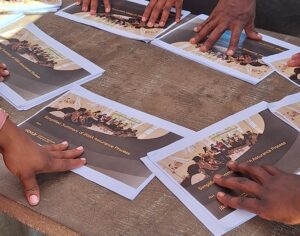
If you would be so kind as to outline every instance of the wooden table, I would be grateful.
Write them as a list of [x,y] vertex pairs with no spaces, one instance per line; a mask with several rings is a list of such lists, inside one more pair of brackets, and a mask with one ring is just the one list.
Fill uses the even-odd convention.
[[[73,50],[107,70],[103,76],[85,85],[87,89],[106,97],[137,109],[195,130],[200,130],[226,117],[261,101],[275,101],[285,96],[300,91],[297,87],[280,76],[274,73],[258,85],[254,86],[201,65],[151,45],[131,40],[83,25],[49,14],[38,20],[37,25],[48,34]],[[41,191],[41,203],[36,207],[29,207],[24,197],[19,181],[7,171],[3,163],[0,163],[0,210],[15,218],[23,223],[49,235],[204,235],[211,234],[170,191],[155,178],[134,201],[130,201],[73,173],[54,174],[39,176],[39,180]],[[265,221],[259,218],[255,218],[227,234],[230,235],[300,235],[300,227],[296,226],[292,227]],[[22,112],[17,111],[1,98],[0,106],[9,112],[12,120],[18,123],[32,115],[46,104],[43,104],[28,111]],[[293,43],[300,45],[300,39],[273,33],[269,34]]]

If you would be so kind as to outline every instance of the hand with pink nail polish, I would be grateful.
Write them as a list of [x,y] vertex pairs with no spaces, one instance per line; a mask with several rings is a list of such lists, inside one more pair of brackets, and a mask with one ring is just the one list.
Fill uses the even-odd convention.
[[228,167],[233,171],[242,175],[236,177],[230,176],[226,176],[226,177],[219,175],[214,176],[214,182],[223,187],[241,193],[248,194],[241,196],[234,196],[220,192],[217,193],[217,199],[224,205],[236,209],[242,209],[256,214],[264,219],[289,224],[300,224],[300,176],[295,174],[291,174],[284,172],[273,166],[267,165],[257,165],[246,163],[229,162]]
[[206,52],[212,48],[212,47],[218,40],[223,34],[227,30],[231,30],[231,37],[229,47],[227,51],[227,55],[231,56],[234,54],[239,42],[242,31],[245,30],[246,35],[251,39],[256,40],[261,40],[262,36],[256,32],[254,24],[256,7],[256,0],[219,0],[218,4],[212,12],[208,19],[196,27],[195,27],[194,31],[198,33],[190,41],[191,43],[196,44],[205,40],[201,48],[200,48],[202,52]]
[[[97,13],[100,0],[76,0],[77,5],[83,4],[82,5],[82,11],[85,12],[90,11],[91,16],[92,15],[96,15],[96,13]],[[104,8],[105,8],[105,12],[108,13],[111,11],[111,7],[110,2],[109,0],[103,0]]]
[[6,78],[9,74],[9,72],[6,65],[2,63],[0,63],[0,82],[4,81],[5,80],[5,76]]
[[287,65],[290,67],[300,67],[300,53],[296,53],[298,54],[293,55],[291,59],[288,61]]
[[83,166],[87,161],[83,158],[78,158],[84,151],[82,147],[70,150],[68,150],[68,143],[64,142],[60,144],[52,145],[47,145],[41,146],[32,141],[27,135],[12,122],[8,119],[7,119],[0,131],[0,148],[5,164],[12,174],[18,177],[22,184],[23,185],[24,193],[30,205],[34,206],[38,204],[40,199],[40,193],[38,184],[36,179],[36,175],[42,173],[62,172]]
[[172,7],[175,7],[176,11],[175,21],[178,23],[179,21],[180,23],[183,0],[151,0],[145,9],[142,19],[142,22],[145,23],[148,21],[147,26],[149,27],[153,27],[158,23],[160,27],[164,27],[169,17],[170,13]]

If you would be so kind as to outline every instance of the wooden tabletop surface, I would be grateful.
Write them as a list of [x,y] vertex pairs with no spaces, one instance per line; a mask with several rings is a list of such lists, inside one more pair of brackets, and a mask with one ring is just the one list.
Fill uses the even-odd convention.
[[[256,86],[250,84],[221,73],[151,45],[128,39],[70,21],[52,14],[48,14],[39,19],[36,24],[49,35],[106,70],[103,76],[84,85],[85,88],[108,98],[194,130],[200,130],[226,117],[261,101],[276,101],[289,94],[299,92],[299,88],[275,73]],[[7,171],[2,161],[0,167],[0,210],[28,225],[48,235],[200,235],[210,235],[209,231],[192,214],[167,188],[155,178],[134,201],[128,200],[73,173],[53,174],[38,176],[41,190],[41,203],[35,207],[29,207],[23,195],[22,188],[18,180]],[[290,226],[266,221],[256,217],[232,231],[227,235],[300,235],[300,226]],[[46,103],[24,112],[17,111],[0,97],[0,106],[8,111],[12,120],[18,123],[29,117],[43,107]],[[300,45],[300,39],[264,31],[268,34],[295,44]]]

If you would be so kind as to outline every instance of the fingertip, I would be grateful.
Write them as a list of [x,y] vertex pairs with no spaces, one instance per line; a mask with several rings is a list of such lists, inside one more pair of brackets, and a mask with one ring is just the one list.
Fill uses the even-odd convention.
[[67,141],[63,141],[61,144],[65,146],[68,146],[68,142]]
[[215,180],[219,180],[223,177],[219,174],[216,174],[213,178]]
[[105,12],[108,13],[111,11],[111,8],[107,7],[106,9],[105,7]]
[[80,158],[80,159],[83,163],[84,165],[86,162],[86,158]]
[[182,18],[176,18],[176,20],[175,20],[177,24],[180,23],[181,19]]
[[228,162],[227,163],[227,167],[232,167],[236,164],[235,163],[234,161],[230,161]]
[[35,206],[38,205],[40,199],[39,199],[38,195],[32,194],[34,195],[31,195],[28,197],[28,201],[31,206]]
[[83,12],[86,12],[87,11],[87,7],[83,6],[82,9]]
[[9,75],[9,71],[7,70],[3,70],[4,76],[8,76]]
[[81,146],[80,146],[76,148],[76,150],[81,151],[83,151],[85,149]]
[[198,32],[198,28],[196,27],[194,27],[193,31],[196,32]]
[[153,27],[154,26],[153,22],[149,21],[147,25],[149,27]]
[[0,82],[3,82],[4,81],[4,77],[0,76]]
[[203,52],[207,52],[208,50],[208,48],[204,45],[203,44],[200,48],[200,51]]
[[159,24],[160,27],[164,27],[165,23],[164,21],[160,21]]
[[233,56],[234,54],[234,50],[230,49],[229,49],[226,54],[229,56]]
[[196,39],[195,38],[191,38],[190,41],[190,43],[195,44],[196,43]]
[[142,18],[142,22],[146,22],[147,18],[146,20],[146,17],[143,16]]
[[217,194],[217,198],[224,198],[225,197],[225,193],[223,192],[218,192]]

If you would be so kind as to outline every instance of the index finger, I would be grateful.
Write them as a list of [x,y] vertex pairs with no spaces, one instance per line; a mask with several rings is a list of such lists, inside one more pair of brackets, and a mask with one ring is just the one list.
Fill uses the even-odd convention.
[[98,7],[98,0],[91,0],[90,14],[93,15],[95,15],[97,13]]
[[260,200],[256,199],[257,198],[239,197],[234,197],[229,195],[222,192],[218,192],[217,195],[217,199],[224,205],[234,209],[242,209],[253,213],[260,216],[262,207]]
[[78,168],[82,166],[86,163],[86,159],[85,158],[82,158],[78,159],[53,159],[51,160],[47,169],[43,170],[43,174],[44,173],[63,172]]
[[147,25],[149,27],[153,27],[155,24],[160,14],[163,9],[165,2],[165,0],[158,0],[158,1],[155,5],[151,13],[151,15]]
[[153,8],[155,5],[157,1],[158,0],[150,0],[150,2],[146,7],[144,13],[142,17],[142,21],[145,22],[147,21],[151,13]]

